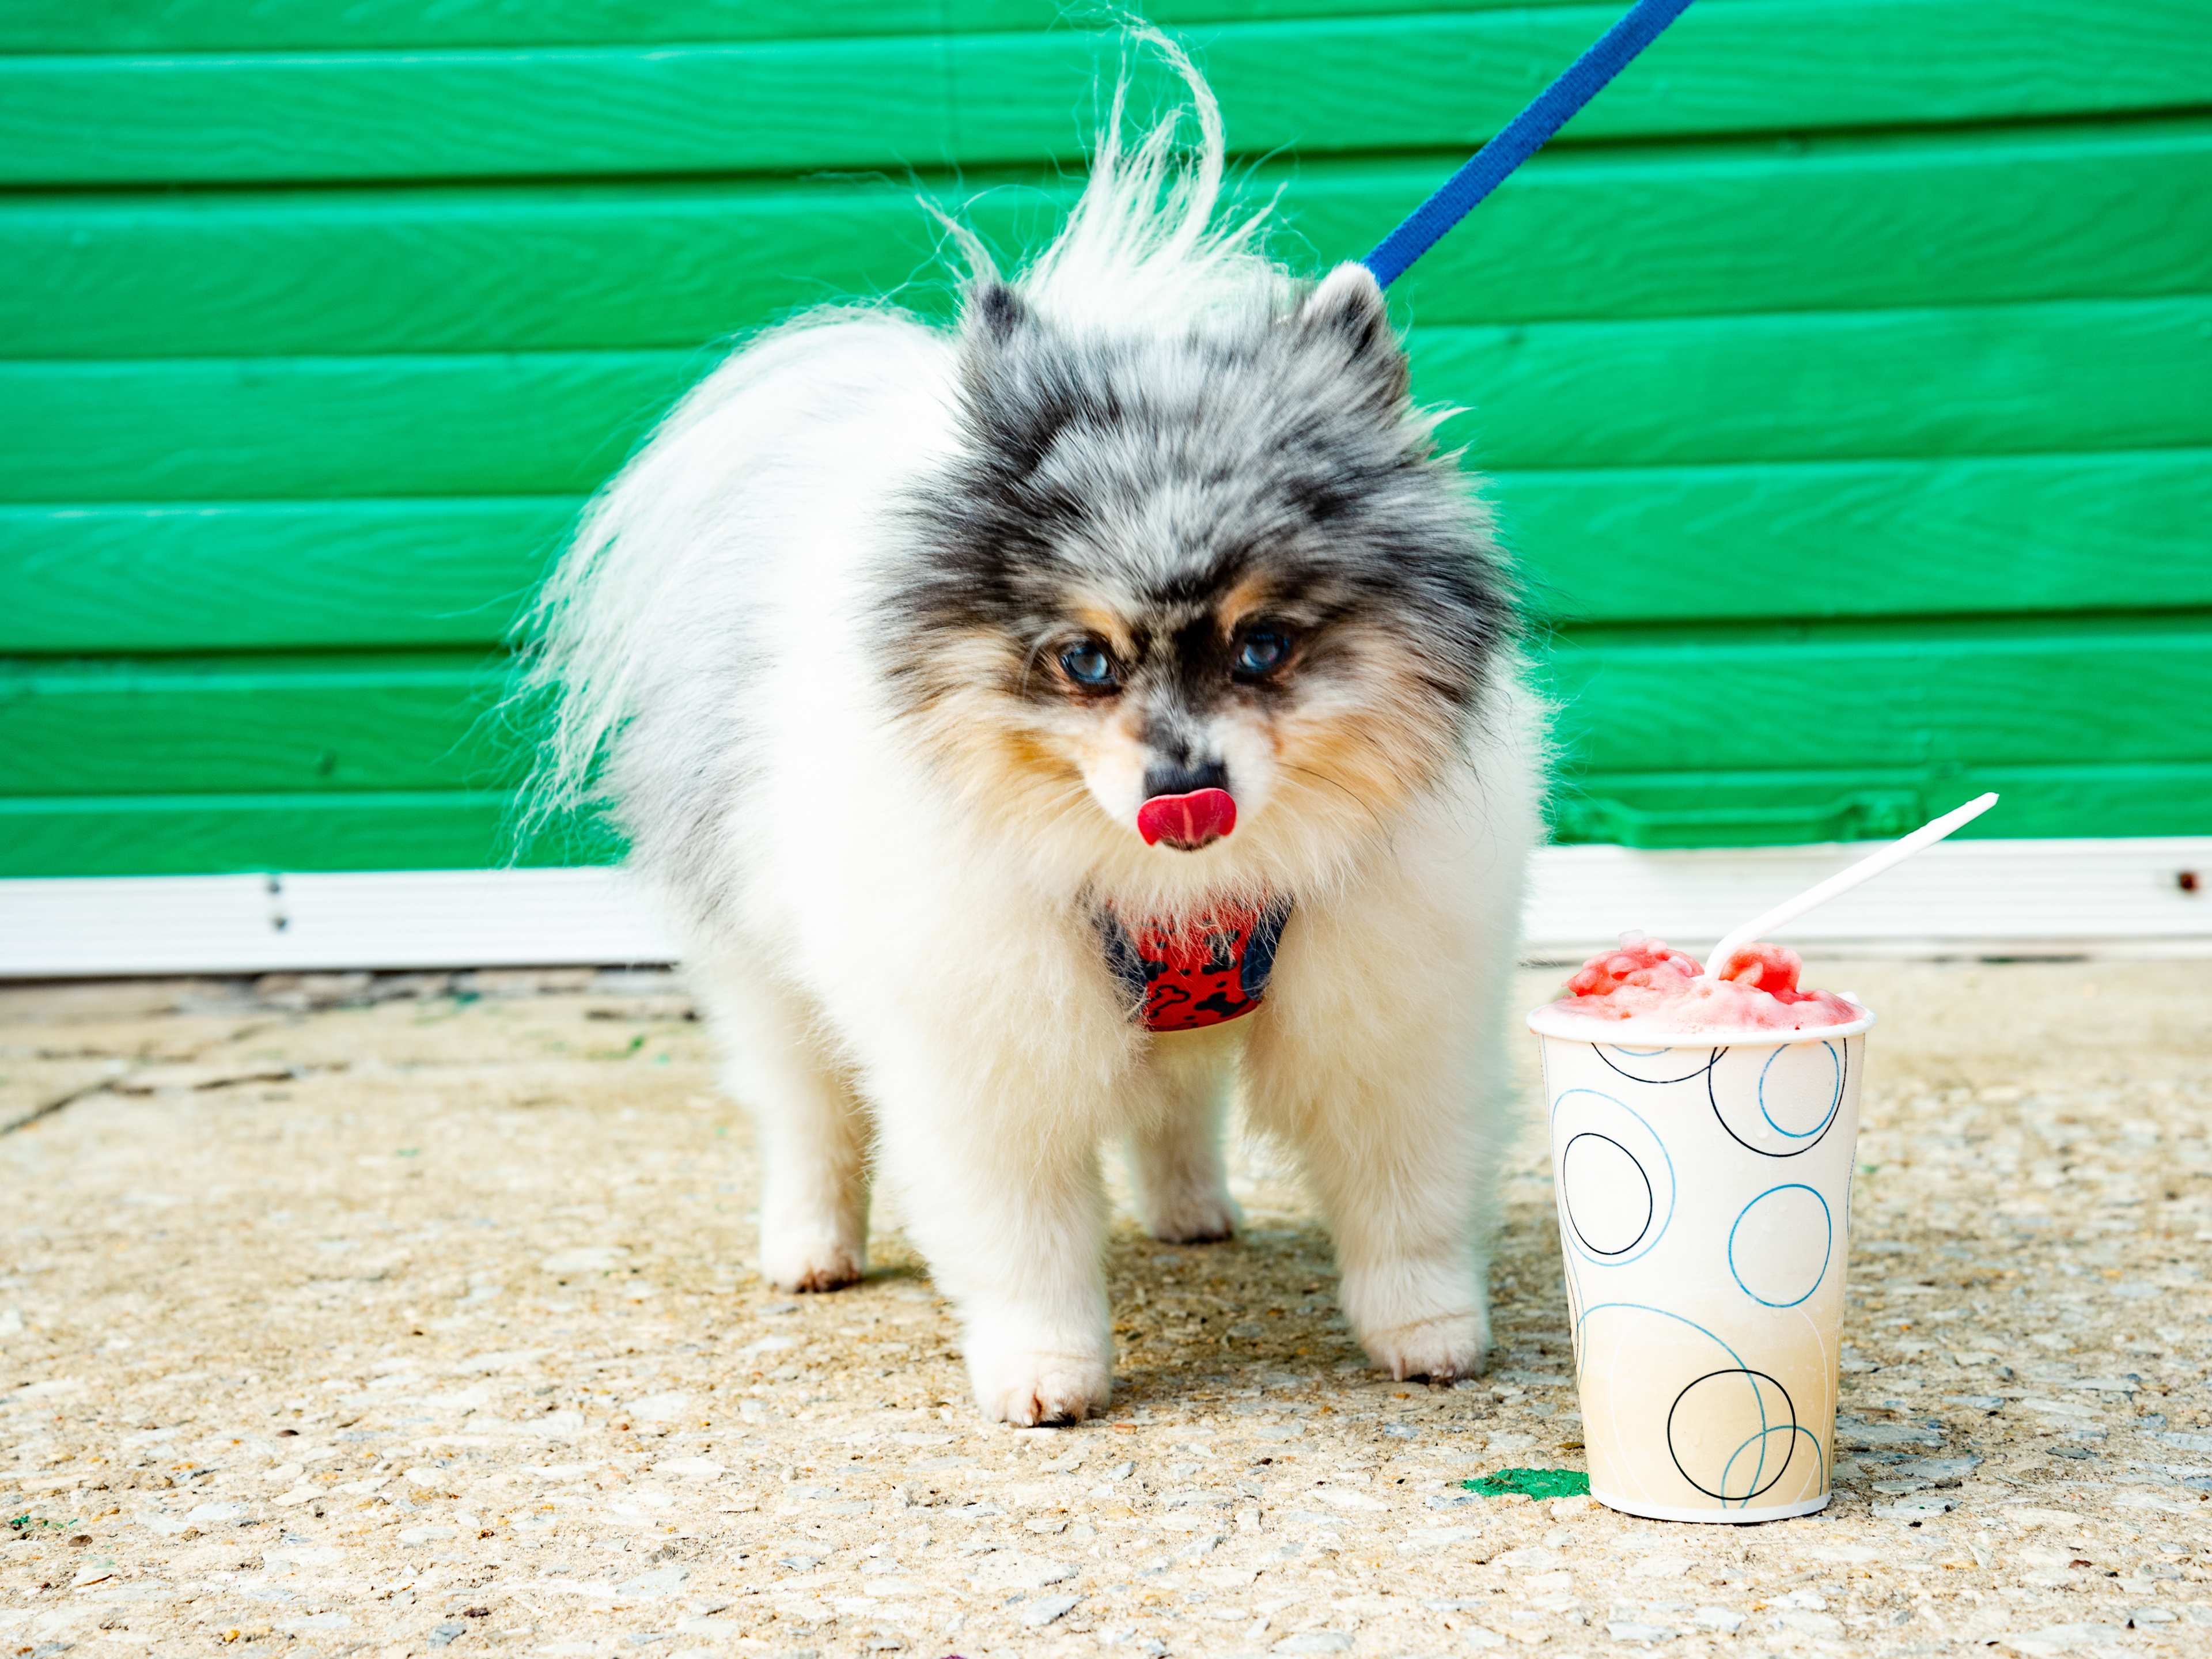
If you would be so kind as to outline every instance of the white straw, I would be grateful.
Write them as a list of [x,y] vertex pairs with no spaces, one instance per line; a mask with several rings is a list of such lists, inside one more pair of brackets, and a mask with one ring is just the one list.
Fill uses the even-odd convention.
[[1943,839],[1996,804],[1998,794],[1991,791],[1936,819],[1732,931],[1717,945],[1702,977],[1713,980],[1736,951],[1777,931],[1794,920],[1886,871],[1929,845]]

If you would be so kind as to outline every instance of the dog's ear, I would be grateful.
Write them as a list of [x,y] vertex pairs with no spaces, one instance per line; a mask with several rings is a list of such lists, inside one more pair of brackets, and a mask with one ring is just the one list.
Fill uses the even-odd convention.
[[1382,292],[1372,272],[1363,264],[1349,261],[1336,267],[1317,286],[1295,314],[1292,325],[1316,343],[1324,342],[1345,354],[1350,368],[1364,380],[1373,393],[1393,403],[1408,391],[1409,372],[1406,356],[1391,327]]
[[1010,284],[990,277],[972,286],[966,294],[963,315],[963,331],[974,339],[990,345],[1004,345],[1030,322],[1032,313]]

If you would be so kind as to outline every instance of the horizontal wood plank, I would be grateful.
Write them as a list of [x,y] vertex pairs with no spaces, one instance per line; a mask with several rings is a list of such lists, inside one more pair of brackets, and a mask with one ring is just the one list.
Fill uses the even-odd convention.
[[[1553,142],[1858,129],[2184,109],[2206,102],[2212,89],[2212,39],[2197,0],[2142,0],[2088,14],[2060,0],[1762,0],[1692,8]],[[1232,147],[1253,155],[1286,148],[1303,155],[1420,148],[1474,149],[1621,15],[1609,3],[1568,10],[1462,15],[1424,11],[1403,16],[1192,30],[1188,38],[1222,101]],[[962,155],[972,161],[1080,155],[1066,125],[1070,89],[1087,85],[1100,50],[1079,36],[1030,38],[1000,33],[956,40],[950,55]]]
[[1411,352],[1419,395],[1468,409],[1444,428],[1479,465],[1497,470],[1925,456],[2190,445],[2212,439],[2212,298],[1626,322],[1569,323],[1414,331]]
[[[1976,308],[1416,330],[1413,344],[1416,390],[1426,400],[1468,406],[1445,429],[1485,469],[1589,468],[2202,446],[2212,442],[2212,297]],[[625,353],[0,364],[0,405],[16,412],[21,437],[0,454],[0,501],[175,501],[345,495],[577,493],[596,487],[712,356],[701,352]]]
[[[2212,608],[2212,560],[2172,557],[2212,521],[2212,451],[1507,474],[1490,481],[1505,539],[1519,558],[1531,608],[1539,617],[1596,623]],[[579,497],[0,507],[0,589],[24,598],[0,617],[0,654],[78,654],[492,645],[502,637],[582,504]]]
[[494,645],[505,636],[576,517],[581,497],[550,497],[0,509],[0,590],[27,598],[0,617],[0,654],[107,654]]
[[[1656,635],[1569,633],[1551,644],[1540,679],[1559,704],[1559,732],[1572,766],[1589,771],[1743,770],[1939,764],[2166,763],[2212,762],[2212,721],[2175,720],[2174,711],[2212,707],[2212,623],[2199,616],[2140,622],[1825,627]],[[496,665],[452,653],[413,655],[25,664],[0,667],[0,796],[50,796],[503,788],[526,770],[529,718],[501,707],[505,678]]]
[[[1060,0],[842,0],[827,6],[805,0],[104,0],[99,4],[56,4],[48,0],[7,0],[0,5],[0,51],[52,53],[363,49],[770,40],[1051,28],[1106,13],[1103,6],[1071,6]],[[1142,15],[1164,28],[1201,23],[1400,13],[1414,8],[1407,0],[1148,0]],[[1577,0],[1455,0],[1457,10],[1505,9]]]
[[0,500],[167,501],[362,495],[574,493],[597,488],[687,386],[714,365],[713,353],[668,352],[476,356],[182,361],[151,363],[0,364],[0,404],[21,415],[22,442],[0,453]]
[[[1564,149],[1544,155],[1518,173],[1390,290],[1401,319],[1413,325],[1939,306],[2212,292],[2212,123],[2192,120],[2098,129],[1998,130],[1884,139],[1795,139],[1656,149]],[[1365,248],[1374,201],[1409,204],[1423,193],[1422,168],[1395,163],[1346,164],[1346,179],[1315,170],[1290,186],[1291,223],[1324,264]]]
[[[1109,33],[1061,31],[888,37],[823,42],[328,53],[27,56],[0,61],[0,181],[48,185],[771,172],[1074,160],[1081,151],[1077,112],[1119,41]],[[1562,136],[1565,141],[1867,127],[2186,108],[2212,100],[2212,40],[2197,0],[2148,0],[2089,11],[2063,0],[1769,0],[1695,9]],[[1474,147],[1616,18],[1608,6],[1218,25],[1194,33],[1243,154]]]
[[2002,806],[1961,833],[1966,839],[2200,834],[2212,819],[2212,764],[1990,765],[1970,760],[1848,769],[1660,773],[1569,773],[1556,787],[1550,811],[1552,838],[1562,842],[1607,842],[1648,848],[1767,846],[1893,837],[1987,790],[1999,793]]
[[1969,627],[1940,623],[1805,625],[1782,630],[1683,629],[1650,635],[1586,630],[1560,635],[1545,655],[1540,678],[1558,703],[1558,728],[1573,769],[1595,772],[1741,770],[1911,765],[2212,762],[2212,721],[2176,721],[2174,710],[2212,707],[2212,618],[2008,623]]
[[2212,451],[2176,452],[1508,474],[1494,481],[1503,534],[1526,571],[1531,610],[1562,621],[1607,623],[2173,610],[2212,607],[2212,558],[2175,557],[2212,522]]
[[[896,292],[926,313],[946,312],[956,280],[937,257],[943,234],[905,185],[877,179],[781,186],[692,184],[20,197],[0,204],[0,358],[261,356],[689,347],[822,301]],[[1895,141],[1559,153],[1541,157],[1417,267],[1393,295],[1399,314],[1425,331],[1443,324],[1933,306],[2212,292],[2212,123],[2193,120],[2142,130],[1978,132]],[[1281,188],[1284,254],[1314,267],[1362,251],[1454,162],[1443,154],[1412,161],[1322,162],[1262,171],[1247,196]],[[970,183],[966,217],[1010,262],[1048,235],[1072,190]],[[952,205],[969,194],[939,179],[932,191]]]
[[296,659],[148,659],[0,665],[0,796],[301,793],[353,793],[392,790],[501,790],[513,787],[528,770],[527,720],[502,708],[510,682],[503,664],[474,653],[422,653]]
[[[611,836],[570,825],[526,841],[515,836],[513,801],[499,793],[419,793],[283,796],[141,796],[100,799],[0,799],[0,878],[399,869],[431,870],[609,861],[620,852]],[[1968,766],[1869,771],[1585,775],[1571,782],[1554,807],[1554,840],[1619,841],[1640,847],[1747,846],[1877,833],[1887,822],[1917,822],[1987,788],[2002,792],[2003,810],[1969,828],[1967,836],[2005,838],[2197,834],[2212,819],[2212,765]]]
[[835,6],[804,3],[804,0],[103,0],[100,4],[74,5],[44,0],[0,0],[0,51],[24,53],[161,53],[574,45],[691,40],[771,40],[854,34],[927,33],[943,27],[944,7],[935,0],[842,0]]
[[58,799],[0,799],[0,877],[48,877],[328,870],[489,868],[514,862],[529,865],[605,862],[620,855],[613,836],[571,825],[528,839],[519,835],[514,799],[502,792],[423,791],[354,794],[141,796]]

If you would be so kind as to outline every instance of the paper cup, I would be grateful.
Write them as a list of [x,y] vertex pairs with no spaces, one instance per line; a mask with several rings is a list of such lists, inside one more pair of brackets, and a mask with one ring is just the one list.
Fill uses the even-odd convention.
[[1812,1513],[1829,1502],[1851,1179],[1865,1037],[1873,1016],[1809,1034],[1636,1035],[1626,1044],[1601,1041],[1604,1032],[1543,1009],[1528,1018],[1541,1046],[1553,1174],[1592,1497],[1618,1511],[1662,1520],[1746,1523]]

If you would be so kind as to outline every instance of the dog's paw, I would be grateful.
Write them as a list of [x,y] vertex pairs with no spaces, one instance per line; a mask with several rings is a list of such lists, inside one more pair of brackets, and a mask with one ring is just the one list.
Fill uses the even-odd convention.
[[1147,1196],[1144,1207],[1144,1221],[1150,1236],[1164,1243],[1194,1243],[1219,1242],[1232,1238],[1243,1222],[1241,1209],[1224,1188],[1195,1188]]
[[1432,1382],[1447,1382],[1479,1374],[1484,1367],[1489,1345],[1487,1322],[1479,1314],[1463,1313],[1433,1316],[1363,1334],[1364,1345],[1373,1361],[1399,1381],[1424,1378]]
[[1097,1356],[1085,1353],[1009,1348],[1000,1352],[970,1355],[971,1380],[979,1402],[987,1416],[1022,1428],[1076,1423],[1106,1406],[1110,1397],[1110,1376],[1106,1362]]
[[826,1231],[786,1229],[763,1237],[762,1268],[763,1277],[779,1290],[797,1292],[829,1292],[854,1284],[861,1279],[865,1265],[864,1248]]

